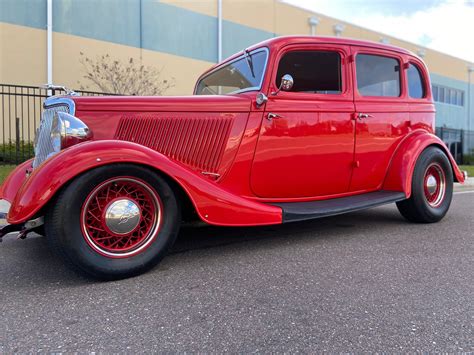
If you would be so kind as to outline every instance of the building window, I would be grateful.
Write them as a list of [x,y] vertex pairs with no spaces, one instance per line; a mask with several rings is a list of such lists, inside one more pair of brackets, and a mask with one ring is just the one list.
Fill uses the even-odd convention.
[[451,88],[433,84],[432,87],[433,97],[434,101],[442,103],[460,106],[464,106],[464,91],[462,90]]
[[342,91],[341,68],[341,58],[338,52],[322,51],[293,51],[284,55],[280,61],[275,84],[279,87],[282,76],[289,73],[294,79],[294,85],[291,92],[300,92],[320,94],[340,94]]
[[373,96],[396,97],[400,96],[400,68],[399,61],[393,58],[376,55],[360,54],[356,58],[356,66],[357,86],[359,93],[363,96]]
[[420,71],[418,67],[410,62],[407,73],[408,81],[408,86],[409,96],[412,98],[425,98],[425,85]]

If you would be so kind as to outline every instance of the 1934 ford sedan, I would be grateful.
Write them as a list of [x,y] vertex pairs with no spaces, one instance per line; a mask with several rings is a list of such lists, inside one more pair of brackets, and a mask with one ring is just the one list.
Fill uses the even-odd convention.
[[378,43],[336,38],[312,37],[281,37],[257,44],[213,67],[198,79],[193,97],[86,97],[70,95],[46,99],[35,145],[35,158],[17,167],[1,187],[1,197],[9,225],[1,231],[1,235],[18,230],[21,237],[32,230],[45,234],[52,248],[73,268],[97,278],[112,279],[135,275],[156,265],[165,255],[177,236],[182,219],[197,218],[209,224],[225,226],[251,226],[275,224],[328,216],[395,202],[402,215],[410,221],[428,223],[440,221],[447,212],[452,198],[453,181],[464,182],[464,177],[443,142],[434,135],[435,114],[428,72],[422,60],[406,50]]

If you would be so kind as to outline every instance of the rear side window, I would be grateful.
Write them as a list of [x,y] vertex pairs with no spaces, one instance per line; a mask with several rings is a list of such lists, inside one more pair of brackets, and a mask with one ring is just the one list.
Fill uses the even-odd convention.
[[292,92],[300,92],[322,94],[339,94],[342,92],[341,69],[341,58],[338,52],[322,51],[293,51],[284,55],[280,61],[278,68],[275,86],[279,87],[283,75],[289,74],[293,77],[294,81]]
[[408,90],[410,98],[421,98],[425,97],[425,87],[421,73],[418,67],[410,62],[407,72],[408,82]]
[[400,65],[397,59],[376,55],[360,54],[356,56],[356,64],[357,86],[359,93],[363,96],[373,96],[396,97],[400,96],[401,91],[400,86]]

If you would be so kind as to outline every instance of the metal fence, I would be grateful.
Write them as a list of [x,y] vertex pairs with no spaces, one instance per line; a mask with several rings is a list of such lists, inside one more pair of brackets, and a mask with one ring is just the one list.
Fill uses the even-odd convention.
[[[0,84],[0,113],[1,117],[0,128],[0,165],[13,164],[18,164],[32,157],[34,153],[33,148],[33,143],[36,130],[39,123],[44,101],[49,96],[64,94],[64,90],[56,89],[47,89],[31,86],[25,86]],[[88,91],[82,91],[78,90],[77,92],[84,96],[97,96],[108,95],[103,93]]]
[[[0,84],[0,112],[1,116],[0,129],[0,165],[11,164],[18,164],[32,157],[34,153],[33,148],[33,143],[36,130],[39,123],[44,100],[51,95],[65,94],[64,90],[51,90],[30,86],[25,86]],[[470,164],[474,164],[474,131],[470,131],[440,127],[436,127],[436,133],[446,144],[458,163]],[[86,91],[75,91],[84,96],[93,96],[112,95],[98,92]]]
[[459,164],[474,164],[474,131],[463,130],[459,129],[455,129],[443,127],[436,127],[436,135],[442,139],[445,143],[453,156]]

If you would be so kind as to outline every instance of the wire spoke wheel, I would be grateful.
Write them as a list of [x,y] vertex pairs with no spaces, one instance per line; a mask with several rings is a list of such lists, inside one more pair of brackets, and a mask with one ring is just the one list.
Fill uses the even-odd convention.
[[428,203],[431,207],[435,208],[441,205],[444,199],[446,191],[446,179],[445,174],[442,167],[437,163],[431,163],[427,168],[424,175],[424,185],[423,183],[424,193],[425,197]]
[[82,206],[81,213],[81,224],[83,235],[90,247],[101,255],[114,258],[125,258],[139,253],[146,249],[158,235],[162,218],[162,203],[158,195],[151,186],[139,179],[131,177],[117,177],[104,182],[93,189]]

